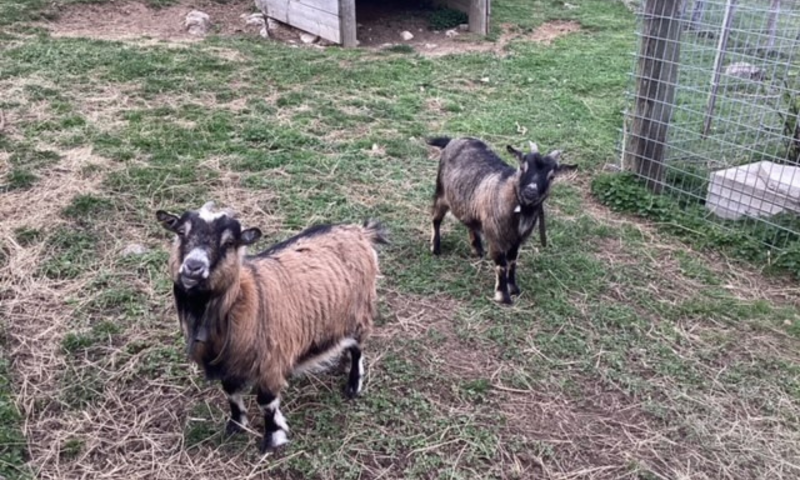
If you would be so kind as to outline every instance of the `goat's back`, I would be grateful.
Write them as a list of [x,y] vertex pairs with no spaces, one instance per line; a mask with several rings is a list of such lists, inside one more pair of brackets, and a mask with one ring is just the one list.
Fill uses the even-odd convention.
[[[377,278],[379,274],[379,265],[374,243],[381,243],[381,234],[370,224],[364,226],[354,225],[328,225],[313,227],[247,260],[260,278],[264,305],[261,322],[273,350],[282,352],[274,356],[273,360],[281,358],[292,363],[313,352],[347,338],[363,341],[370,334],[377,306]],[[294,366],[287,363],[281,367],[285,375]]]
[[499,190],[506,180],[514,175],[516,170],[507,164],[481,140],[469,137],[463,137],[449,142],[442,152],[439,167],[439,176],[445,200],[456,217],[467,222],[478,219],[481,211],[491,209],[491,204],[495,202]]

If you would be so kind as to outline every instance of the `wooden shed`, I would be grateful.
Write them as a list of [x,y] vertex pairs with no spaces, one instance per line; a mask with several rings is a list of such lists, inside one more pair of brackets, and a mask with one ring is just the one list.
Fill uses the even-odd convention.
[[[262,13],[269,17],[348,48],[357,46],[357,21],[356,0],[255,0],[256,5]],[[467,14],[469,19],[469,31],[481,35],[488,35],[490,12],[490,0],[436,0],[435,3],[461,11]],[[378,2],[382,0],[372,0]]]

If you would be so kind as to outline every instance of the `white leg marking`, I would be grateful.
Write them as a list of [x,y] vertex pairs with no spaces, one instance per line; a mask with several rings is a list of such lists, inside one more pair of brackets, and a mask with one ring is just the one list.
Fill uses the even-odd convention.
[[[246,412],[246,408],[244,403],[243,396],[239,393],[237,393],[229,396],[230,401],[237,405],[241,413],[240,419],[237,420],[243,427],[248,425],[248,418]],[[233,419],[236,421],[237,419]]]
[[274,413],[274,420],[276,425],[285,432],[289,432],[289,428],[285,418],[279,409],[276,409]]
[[503,293],[500,291],[495,291],[494,298],[494,300],[498,302],[502,302],[504,299]]
[[278,447],[287,443],[288,443],[288,439],[286,433],[282,430],[277,430],[271,434],[271,443],[273,447]]
[[358,363],[358,373],[359,377],[356,390],[356,393],[360,393],[362,389],[363,380],[364,374],[364,357],[363,352]]

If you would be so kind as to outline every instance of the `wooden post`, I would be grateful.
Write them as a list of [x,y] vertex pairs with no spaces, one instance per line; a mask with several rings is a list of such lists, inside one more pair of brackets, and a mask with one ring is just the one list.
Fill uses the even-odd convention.
[[340,29],[341,35],[341,43],[344,48],[353,48],[357,46],[357,30],[356,13],[355,0],[339,0]]
[[469,11],[469,30],[480,35],[488,35],[488,2],[491,0],[471,0]]
[[777,22],[781,6],[781,0],[771,0],[770,13],[767,26],[768,38],[766,49],[769,54],[773,53],[777,27]]
[[629,134],[629,139],[622,165],[631,165],[639,176],[645,178],[647,187],[655,193],[660,193],[663,186],[665,170],[664,165],[666,150],[667,134],[673,106],[679,66],[681,25],[680,16],[680,0],[645,0],[642,33],[637,72],[637,88],[633,122]]
[[723,19],[723,24],[715,58],[713,75],[712,73],[711,86],[701,138],[705,139],[710,130],[714,112],[719,84],[722,69],[722,65],[726,53],[729,36],[736,5],[736,0],[727,0],[726,8]]

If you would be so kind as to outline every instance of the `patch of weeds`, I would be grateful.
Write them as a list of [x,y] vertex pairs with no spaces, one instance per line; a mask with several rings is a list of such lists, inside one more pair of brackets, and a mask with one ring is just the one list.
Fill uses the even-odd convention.
[[410,54],[415,53],[415,49],[412,45],[402,44],[395,44],[397,45],[392,45],[383,49],[384,51],[393,53]]
[[89,268],[94,264],[98,239],[95,234],[79,228],[59,227],[47,239],[48,244],[52,247],[47,258],[40,267],[41,273],[50,278],[57,279],[67,279],[74,278]]
[[786,217],[785,222],[790,224],[789,229],[777,229],[771,225],[753,222],[745,223],[726,221],[710,222],[701,205],[681,206],[666,195],[652,195],[632,173],[598,175],[593,180],[591,188],[593,195],[603,204],[618,212],[633,214],[657,222],[662,230],[691,242],[699,248],[709,248],[721,250],[735,257],[761,265],[770,265],[766,270],[775,273],[791,273],[800,279],[800,235],[789,232],[800,232],[800,219]]
[[75,196],[67,207],[62,212],[65,217],[76,220],[95,220],[114,208],[110,200],[89,194]]
[[16,241],[22,246],[30,245],[42,239],[42,234],[40,230],[32,228],[26,227],[20,227],[14,230],[14,232]]
[[38,150],[25,145],[17,145],[14,149],[14,153],[9,157],[9,161],[13,166],[35,169],[46,167],[57,163],[62,157],[56,152],[48,150]]
[[20,428],[22,418],[14,403],[12,386],[7,360],[0,355],[0,477],[10,480],[21,480],[33,477],[25,466],[27,459],[27,448],[26,441],[21,432]]
[[76,458],[84,450],[85,444],[83,440],[78,438],[70,438],[65,441],[61,446],[60,451],[60,458],[64,460],[70,460]]
[[97,399],[103,394],[106,383],[101,375],[102,372],[93,366],[80,364],[81,365],[70,365],[61,378],[61,382],[64,387],[62,391],[64,395],[60,398],[66,405],[72,408],[80,410],[85,408]]
[[189,373],[187,366],[187,357],[182,343],[176,343],[183,342],[182,337],[173,345],[166,345],[153,348],[147,351],[140,361],[137,368],[138,374],[149,378],[185,378]]
[[62,351],[66,354],[73,354],[91,347],[94,343],[94,337],[88,334],[82,333],[68,332],[63,338],[61,343]]
[[220,417],[225,418],[217,408],[211,406],[206,403],[198,403],[193,406],[188,416],[187,422],[184,431],[184,442],[186,449],[192,449],[200,446],[206,443],[212,442],[216,445],[220,441],[221,437],[220,433],[224,430],[224,425],[220,425],[215,419]]
[[484,379],[478,379],[465,382],[462,383],[460,387],[461,397],[472,403],[479,404],[486,402],[491,390],[491,381]]
[[6,182],[4,185],[0,185],[0,192],[7,192],[15,190],[23,190],[31,188],[38,179],[38,177],[27,169],[23,168],[14,168],[6,175]]

